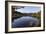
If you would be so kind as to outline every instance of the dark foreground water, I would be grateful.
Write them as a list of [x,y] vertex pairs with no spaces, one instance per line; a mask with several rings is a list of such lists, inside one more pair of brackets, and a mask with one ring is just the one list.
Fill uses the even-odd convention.
[[24,27],[38,27],[39,25],[39,20],[36,18],[28,16],[23,16],[23,17],[16,19],[13,20],[12,26],[13,28]]

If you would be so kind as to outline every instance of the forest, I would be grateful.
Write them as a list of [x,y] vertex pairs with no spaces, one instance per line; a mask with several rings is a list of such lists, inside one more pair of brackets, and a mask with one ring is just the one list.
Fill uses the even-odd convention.
[[12,15],[12,17],[16,17],[14,18],[25,16],[30,16],[40,19],[41,17],[41,11],[40,11],[37,13],[23,13],[15,11],[14,12]]
[[41,19],[41,11],[39,11],[36,13],[22,13],[14,10],[17,9],[23,8],[25,7],[20,7],[18,8],[12,7],[12,19],[16,18],[14,19],[19,18],[23,16],[31,16],[36,18]]

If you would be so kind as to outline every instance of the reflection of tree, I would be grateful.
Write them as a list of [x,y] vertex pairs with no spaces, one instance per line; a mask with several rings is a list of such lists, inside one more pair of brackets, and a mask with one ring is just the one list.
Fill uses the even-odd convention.
[[23,14],[21,12],[15,11],[18,9],[25,8],[22,6],[12,6],[12,22],[13,20],[13,19],[20,18]]

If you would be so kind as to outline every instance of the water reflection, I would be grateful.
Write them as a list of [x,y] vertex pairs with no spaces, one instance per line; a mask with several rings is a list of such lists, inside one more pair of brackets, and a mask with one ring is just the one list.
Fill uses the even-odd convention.
[[13,28],[20,27],[38,27],[39,25],[39,20],[36,18],[29,16],[24,16],[17,19],[14,19],[12,25]]

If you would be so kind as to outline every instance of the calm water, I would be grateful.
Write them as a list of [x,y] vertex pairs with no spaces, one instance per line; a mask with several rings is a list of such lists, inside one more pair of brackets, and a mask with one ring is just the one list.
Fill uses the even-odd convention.
[[36,18],[27,16],[23,16],[23,17],[16,19],[13,20],[12,26],[13,28],[20,27],[35,27],[39,25],[39,20]]

